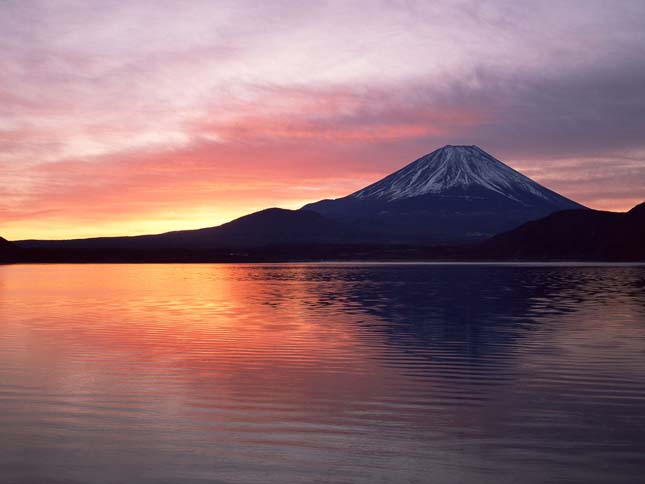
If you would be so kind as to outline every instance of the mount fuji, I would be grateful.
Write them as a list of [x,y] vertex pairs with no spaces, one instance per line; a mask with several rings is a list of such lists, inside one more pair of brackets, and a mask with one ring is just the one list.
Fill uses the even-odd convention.
[[304,206],[303,210],[315,211],[328,218],[347,224],[381,241],[409,243],[454,242],[482,239],[561,210],[586,208],[581,205],[541,185],[498,160],[477,146],[456,146],[448,145],[422,157],[379,181],[345,197],[333,200],[324,200]]
[[567,209],[588,209],[538,184],[475,146],[446,146],[419,159],[379,181],[343,198],[312,203],[298,210],[272,208],[253,213],[216,227],[131,237],[110,237],[70,240],[27,240],[15,242],[15,249],[32,250],[34,260],[136,260],[156,257],[183,260],[202,257],[227,257],[231,254],[262,248],[261,257],[275,257],[277,247],[292,247],[285,257],[311,257],[316,246],[333,246],[338,248],[319,257],[344,257],[344,247],[351,246],[359,258],[364,247],[414,247],[467,244],[513,229],[527,222]]

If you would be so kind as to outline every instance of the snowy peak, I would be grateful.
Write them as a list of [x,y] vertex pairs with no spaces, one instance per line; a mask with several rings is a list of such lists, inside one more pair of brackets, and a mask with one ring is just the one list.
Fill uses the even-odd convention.
[[544,187],[511,168],[476,146],[458,146],[448,145],[422,157],[394,173],[375,183],[350,195],[351,198],[366,200],[376,200],[387,202],[431,194],[440,195],[456,189],[465,193],[471,188],[481,188],[486,189],[520,203],[524,203],[523,198],[533,200],[540,199],[548,203],[572,205],[576,204]]
[[585,208],[580,205],[544,187],[508,166],[476,146],[452,146],[448,145],[426,155],[377,182],[348,196],[332,200],[324,200],[306,205],[305,209],[317,212],[329,218],[366,231],[381,239],[399,243],[429,244],[481,239],[513,228],[561,210]]

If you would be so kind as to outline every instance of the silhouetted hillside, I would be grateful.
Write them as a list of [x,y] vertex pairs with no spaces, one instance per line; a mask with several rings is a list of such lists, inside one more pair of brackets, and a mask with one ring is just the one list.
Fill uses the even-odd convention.
[[1,237],[0,238],[0,261],[7,261],[15,259],[15,254],[19,249],[12,243]]
[[526,223],[520,227],[494,237],[481,245],[481,255],[497,259],[542,260],[584,260],[607,261],[645,261],[645,202],[624,213],[619,213],[591,210],[567,210],[555,213],[542,219]]
[[14,248],[14,246],[12,243],[1,237],[0,238],[0,250]]
[[19,247],[34,249],[128,249],[148,250],[171,249],[205,249],[262,247],[273,245],[294,245],[336,243],[352,240],[358,236],[345,225],[328,219],[313,211],[271,208],[242,217],[220,226],[210,228],[172,232],[156,235],[125,237],[110,237],[53,241],[30,240],[15,242]]

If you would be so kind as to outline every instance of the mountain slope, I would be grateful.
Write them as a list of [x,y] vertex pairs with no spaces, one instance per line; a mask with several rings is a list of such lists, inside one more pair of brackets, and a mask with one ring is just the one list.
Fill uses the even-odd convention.
[[299,211],[271,208],[244,216],[220,226],[202,229],[171,232],[162,234],[127,237],[110,237],[54,241],[27,240],[16,242],[18,246],[25,248],[50,249],[200,249],[258,247],[281,244],[285,245],[294,244],[329,243],[344,241],[353,237],[351,231],[340,223],[330,220],[315,212],[299,210]]
[[378,234],[383,240],[421,243],[437,241],[461,241],[486,237],[556,211],[584,207],[546,188],[504,164],[476,146],[453,146],[449,145],[424,156],[381,180],[344,198],[322,201],[306,205],[303,209],[315,211],[326,216]]
[[8,250],[14,249],[15,247],[12,243],[1,237],[0,238],[0,252],[2,252]]
[[620,213],[591,210],[568,210],[552,214],[542,219],[527,223],[518,228],[494,237],[483,243],[480,250],[483,256],[493,258],[532,260],[585,260],[608,261],[645,261],[645,202],[624,213]]
[[13,244],[0,236],[0,261],[6,261],[13,258],[19,249]]
[[496,159],[476,146],[446,146],[413,162],[400,170],[369,186],[350,195],[350,197],[364,200],[369,199],[378,199],[390,201],[430,194],[439,194],[449,192],[454,189],[465,189],[475,186],[489,190],[523,205],[546,203],[556,206],[571,205],[571,201],[542,186]]

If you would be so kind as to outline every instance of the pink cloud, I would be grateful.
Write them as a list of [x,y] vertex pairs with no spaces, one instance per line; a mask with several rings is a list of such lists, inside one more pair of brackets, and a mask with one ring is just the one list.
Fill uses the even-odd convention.
[[[535,6],[530,16],[514,2],[499,0],[483,6],[478,2],[278,2],[141,2],[8,2],[0,23],[0,196],[1,234],[11,238],[116,233],[120,227],[137,233],[220,223],[251,210],[273,205],[293,206],[320,198],[341,196],[444,144],[477,144],[545,184],[596,208],[624,208],[642,197],[645,119],[642,3]],[[626,163],[624,158],[632,152],[641,153]]]

